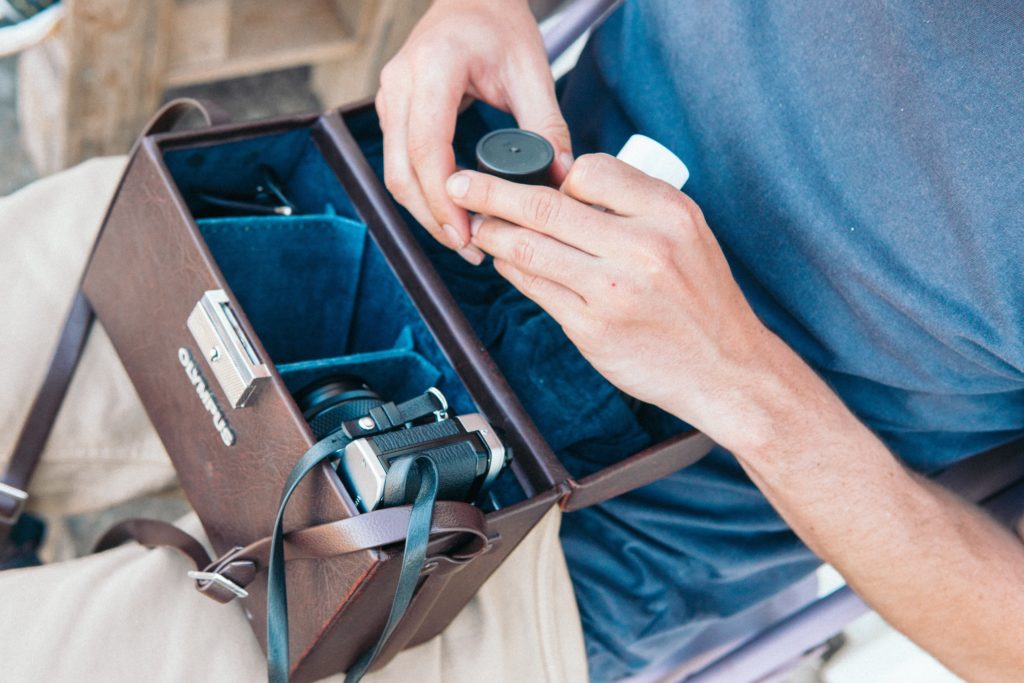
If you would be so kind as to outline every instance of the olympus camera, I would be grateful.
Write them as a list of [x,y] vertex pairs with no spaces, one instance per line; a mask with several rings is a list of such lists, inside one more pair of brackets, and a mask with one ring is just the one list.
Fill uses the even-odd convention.
[[[418,469],[410,467],[412,456],[425,455],[434,460],[439,476],[438,499],[475,501],[487,490],[510,459],[510,452],[479,413],[450,417],[447,411],[447,402],[439,390],[432,388],[429,393],[437,398],[438,408],[432,416],[353,440],[338,455],[337,472],[361,512],[411,503],[420,487]],[[296,402],[319,441],[341,430],[357,429],[364,422],[373,423],[369,416],[373,410],[386,409],[388,404],[360,378],[350,375],[337,375],[319,380],[296,393]]]

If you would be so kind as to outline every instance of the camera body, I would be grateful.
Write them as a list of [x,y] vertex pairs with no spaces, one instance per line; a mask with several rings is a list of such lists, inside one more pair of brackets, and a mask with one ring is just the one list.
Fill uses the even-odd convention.
[[487,422],[477,413],[399,429],[355,440],[346,447],[337,468],[338,473],[352,495],[356,505],[362,512],[411,502],[419,486],[419,476],[416,470],[403,471],[402,476],[396,477],[395,462],[407,456],[424,455],[432,459],[438,468],[439,482],[438,499],[474,501],[493,481],[507,462],[508,452]]
[[[444,397],[437,389],[427,392],[438,400],[438,408],[433,414],[418,421],[399,424],[389,429],[354,439],[338,453],[337,472],[360,512],[412,503],[420,484],[418,469],[409,466],[415,456],[427,456],[435,463],[438,473],[438,500],[474,501],[490,486],[510,459],[510,453],[486,419],[475,413],[450,418]],[[365,421],[372,424],[371,412],[394,410],[394,404],[387,404],[361,379],[347,374],[320,380],[297,393],[296,400],[319,440],[341,431],[357,431]]]

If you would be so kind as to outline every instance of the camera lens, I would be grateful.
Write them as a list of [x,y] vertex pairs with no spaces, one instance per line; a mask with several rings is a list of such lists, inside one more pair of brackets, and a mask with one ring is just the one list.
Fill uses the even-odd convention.
[[344,422],[357,419],[369,413],[371,409],[385,403],[378,394],[371,389],[365,381],[352,375],[335,375],[318,380],[296,393],[295,400],[317,439],[322,439],[341,427]]

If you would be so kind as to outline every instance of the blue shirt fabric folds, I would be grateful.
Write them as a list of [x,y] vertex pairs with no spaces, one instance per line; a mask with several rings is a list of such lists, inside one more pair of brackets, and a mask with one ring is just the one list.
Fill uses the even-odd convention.
[[[1008,441],[1024,432],[1024,28],[1024,7],[1013,1],[859,3],[630,0],[597,31],[561,96],[577,152],[614,151],[635,131],[658,139],[685,160],[692,174],[685,191],[697,201],[730,260],[735,276],[760,318],[798,352],[905,463],[931,474],[960,459]],[[728,454],[717,452],[703,464],[609,504],[565,517],[563,538],[584,619],[594,680],[612,680],[665,655],[714,619],[741,610],[813,568],[814,560],[761,498]]]

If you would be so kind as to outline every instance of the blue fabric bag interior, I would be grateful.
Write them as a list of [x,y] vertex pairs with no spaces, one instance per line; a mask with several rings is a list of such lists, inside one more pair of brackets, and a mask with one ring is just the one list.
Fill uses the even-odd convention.
[[[402,401],[437,385],[457,413],[476,412],[476,407],[380,252],[306,128],[213,145],[166,151],[164,160],[220,268],[289,389],[295,392],[319,377],[343,371],[363,378],[384,398]],[[684,429],[686,425],[663,412],[625,397],[590,366],[551,318],[502,279],[488,262],[475,268],[433,240],[404,210],[401,214],[547,442],[574,476],[583,477]],[[268,167],[279,180],[281,190],[295,207],[294,215],[227,215],[204,199],[207,195],[244,196],[264,181]],[[456,137],[457,162],[471,167],[475,142],[488,130],[510,124],[507,115],[476,105],[461,116]],[[345,120],[377,174],[382,178],[382,142],[377,119],[370,110]],[[503,505],[524,496],[508,470],[495,487]]]

